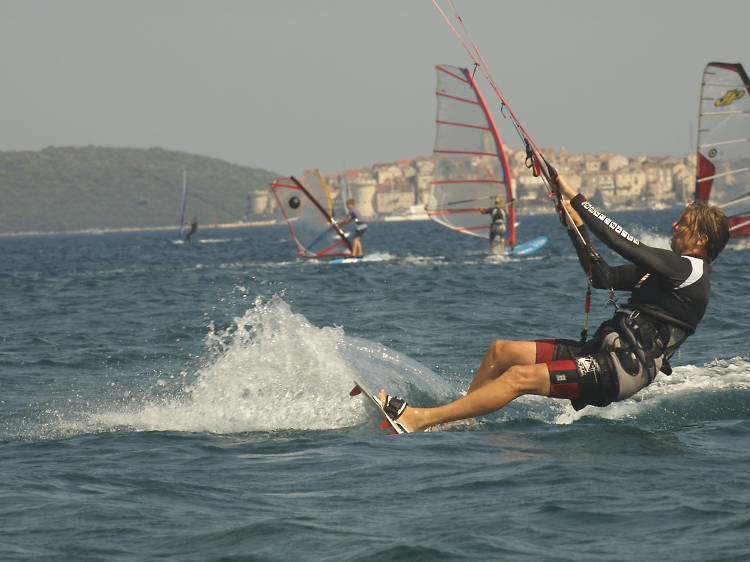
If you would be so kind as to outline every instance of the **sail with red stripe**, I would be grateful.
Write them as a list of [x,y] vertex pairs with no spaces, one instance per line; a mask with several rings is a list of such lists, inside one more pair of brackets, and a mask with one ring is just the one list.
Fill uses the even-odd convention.
[[750,236],[750,81],[741,64],[731,63],[711,62],[704,68],[699,111],[696,183],[695,198],[720,207],[726,212],[730,223],[730,235],[734,237]]
[[288,226],[298,253],[302,257],[309,257],[320,258],[347,256],[351,255],[351,246],[345,234],[325,209],[326,202],[321,203],[294,177],[276,178],[272,183],[271,189]]
[[[496,197],[500,196],[505,203],[512,201],[511,179],[508,162],[493,118],[473,77],[467,69],[446,65],[437,65],[437,111],[433,179],[427,206],[427,212],[431,219],[442,225],[462,233],[487,238],[490,233],[490,216],[480,212],[480,208],[491,208]],[[508,244],[515,245],[515,219],[513,207],[510,206],[506,224]]]

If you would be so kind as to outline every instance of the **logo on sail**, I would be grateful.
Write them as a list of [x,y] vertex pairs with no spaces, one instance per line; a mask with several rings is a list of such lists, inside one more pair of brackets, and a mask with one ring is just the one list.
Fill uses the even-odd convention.
[[721,98],[715,100],[714,105],[718,107],[726,106],[730,104],[734,101],[741,98],[745,95],[745,91],[741,89],[734,89],[729,91]]

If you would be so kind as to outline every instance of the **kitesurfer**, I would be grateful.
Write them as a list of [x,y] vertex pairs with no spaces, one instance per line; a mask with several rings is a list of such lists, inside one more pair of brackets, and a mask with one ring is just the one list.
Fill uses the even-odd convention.
[[368,227],[361,214],[356,208],[354,199],[348,199],[346,203],[348,214],[338,225],[341,227],[346,225],[353,221],[355,225],[355,230],[352,242],[352,256],[357,257],[363,257],[363,252],[361,238]]
[[491,254],[494,254],[494,242],[497,237],[500,241],[500,253],[505,253],[505,239],[506,225],[508,213],[508,205],[503,205],[501,197],[495,197],[493,208],[480,207],[481,214],[491,214],[491,223],[489,239],[489,249]]
[[[728,219],[722,210],[699,201],[692,202],[672,225],[671,250],[649,247],[593,206],[560,175],[557,186],[561,194],[569,199],[565,204],[581,237],[569,226],[582,266],[591,272],[591,280],[595,288],[631,291],[626,308],[618,308],[612,318],[604,322],[589,342],[559,339],[528,341],[496,340],[487,350],[465,396],[442,406],[431,408],[410,407],[401,399],[379,393],[387,413],[408,431],[422,431],[436,424],[488,414],[501,408],[519,396],[532,394],[570,400],[577,410],[587,405],[602,406],[628,398],[652,382],[658,372],[671,373],[668,359],[696,328],[703,316],[709,301],[711,265],[726,244],[729,237]],[[603,242],[631,264],[609,266],[590,244],[584,223]]]

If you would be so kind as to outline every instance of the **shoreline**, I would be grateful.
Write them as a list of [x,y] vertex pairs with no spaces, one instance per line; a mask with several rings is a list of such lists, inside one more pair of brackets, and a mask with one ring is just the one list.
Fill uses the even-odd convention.
[[[35,230],[16,232],[0,232],[0,238],[8,238],[38,236],[89,234],[96,235],[112,233],[129,232],[165,231],[176,230],[175,225],[169,226],[130,227],[112,228],[93,228],[73,230],[51,231],[43,231]],[[210,230],[273,225],[281,223],[274,219],[259,221],[240,221],[229,223],[223,223],[202,227],[200,230],[204,232]]]

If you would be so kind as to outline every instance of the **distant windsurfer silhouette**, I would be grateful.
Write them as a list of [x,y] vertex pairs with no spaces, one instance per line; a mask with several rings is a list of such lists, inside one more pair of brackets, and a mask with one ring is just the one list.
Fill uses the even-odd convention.
[[190,242],[191,236],[197,231],[198,223],[197,217],[193,217],[190,229],[186,235],[184,241],[186,242]]

